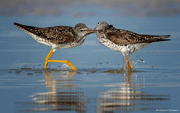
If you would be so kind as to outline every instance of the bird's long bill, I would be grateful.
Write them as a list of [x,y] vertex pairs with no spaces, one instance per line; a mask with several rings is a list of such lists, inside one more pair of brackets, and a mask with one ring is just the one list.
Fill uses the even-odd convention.
[[92,30],[96,31],[97,30],[97,26]]
[[88,28],[86,31],[90,34],[94,33],[95,31],[95,30]]
[[103,30],[98,30],[98,28],[96,27],[92,30],[94,30],[94,32],[102,31]]

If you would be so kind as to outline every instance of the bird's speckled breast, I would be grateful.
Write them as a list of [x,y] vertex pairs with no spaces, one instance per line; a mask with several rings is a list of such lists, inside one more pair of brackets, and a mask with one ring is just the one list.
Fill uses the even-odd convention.
[[101,42],[99,43],[101,43],[107,47],[113,50],[121,52],[122,48],[122,46],[120,45],[118,45],[114,43],[108,39],[106,37],[103,33],[97,33],[98,40]]

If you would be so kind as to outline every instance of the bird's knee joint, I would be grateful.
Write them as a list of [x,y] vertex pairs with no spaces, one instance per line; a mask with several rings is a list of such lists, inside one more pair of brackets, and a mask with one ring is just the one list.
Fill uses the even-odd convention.
[[70,64],[69,63],[71,62],[67,60],[66,59],[66,63]]

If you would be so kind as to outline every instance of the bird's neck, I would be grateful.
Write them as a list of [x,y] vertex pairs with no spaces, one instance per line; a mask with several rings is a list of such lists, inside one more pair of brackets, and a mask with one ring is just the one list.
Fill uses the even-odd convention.
[[101,31],[103,32],[99,31],[97,32],[96,33],[96,34],[98,38],[98,39],[103,38],[105,38],[104,35],[103,31]]
[[77,37],[76,40],[77,43],[83,43],[85,39],[85,35],[84,37]]

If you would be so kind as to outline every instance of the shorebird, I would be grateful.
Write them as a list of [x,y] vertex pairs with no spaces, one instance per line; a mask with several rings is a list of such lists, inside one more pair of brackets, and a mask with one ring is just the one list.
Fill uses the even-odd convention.
[[127,60],[128,70],[131,70],[132,68],[132,67],[129,60],[128,61],[128,56],[135,53],[140,49],[153,42],[164,41],[166,41],[170,39],[165,39],[171,35],[162,35],[164,36],[158,35],[152,35],[140,34],[133,32],[121,29],[117,29],[111,25],[110,25],[106,22],[99,22],[95,28],[94,29],[96,32],[97,37],[100,42],[101,43],[107,47],[113,50],[120,52],[124,55],[126,60]]
[[45,59],[45,63],[44,68],[45,70],[47,68],[48,62],[54,62],[65,63],[70,66],[73,70],[77,71],[76,67],[69,61],[67,60],[50,60],[51,57],[56,50],[60,48],[70,48],[75,47],[80,45],[84,42],[85,38],[85,36],[89,34],[94,33],[94,30],[91,29],[86,26],[85,24],[81,23],[76,24],[75,27],[65,26],[64,26],[45,27],[45,28],[40,27],[36,27],[32,26],[24,25],[18,23],[14,23],[18,28],[24,31],[28,34],[38,42],[52,47],[49,53]]

